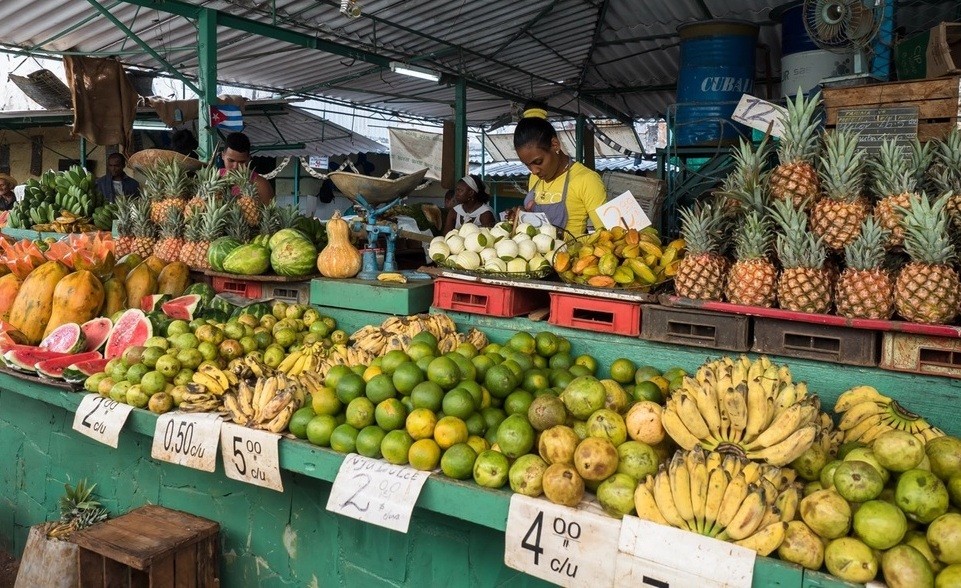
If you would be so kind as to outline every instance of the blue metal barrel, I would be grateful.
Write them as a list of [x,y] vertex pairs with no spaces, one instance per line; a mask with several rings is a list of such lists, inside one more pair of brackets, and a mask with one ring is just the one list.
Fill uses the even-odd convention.
[[735,127],[729,118],[743,93],[753,93],[755,74],[755,50],[758,32],[758,26],[748,22],[716,20],[683,25],[677,29],[680,39],[680,67],[676,98],[675,143],[680,146],[709,145],[735,142],[740,133],[750,132],[739,125]]

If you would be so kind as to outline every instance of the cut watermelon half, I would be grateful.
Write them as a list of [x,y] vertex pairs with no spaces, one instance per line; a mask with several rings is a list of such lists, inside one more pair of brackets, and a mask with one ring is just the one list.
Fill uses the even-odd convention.
[[111,359],[118,357],[129,347],[143,345],[145,341],[153,335],[153,329],[150,321],[140,309],[128,309],[117,320],[106,343],[104,357]]
[[162,304],[161,308],[164,314],[173,319],[178,319],[188,321],[193,320],[195,312],[197,311],[202,301],[202,296],[194,294],[177,297]]
[[73,354],[62,353],[53,351],[43,350],[36,347],[14,349],[5,353],[3,357],[6,364],[10,367],[19,371],[34,372],[36,364],[43,361],[67,357],[74,357]]
[[162,304],[170,300],[172,296],[165,294],[151,294],[143,297],[140,305],[142,310],[146,313],[160,310]]
[[86,349],[85,337],[80,325],[73,323],[66,323],[56,328],[47,335],[39,345],[40,349],[65,353],[76,353]]
[[81,383],[91,376],[104,371],[107,365],[111,360],[104,358],[93,359],[77,363],[73,363],[62,371],[62,376],[64,380],[70,383]]
[[105,344],[112,330],[113,323],[109,318],[101,317],[88,321],[81,325],[81,329],[86,339],[85,351],[97,351]]
[[101,359],[101,354],[95,351],[76,354],[70,356],[42,361],[36,363],[35,368],[38,375],[53,379],[61,379],[64,369],[76,363],[91,360]]

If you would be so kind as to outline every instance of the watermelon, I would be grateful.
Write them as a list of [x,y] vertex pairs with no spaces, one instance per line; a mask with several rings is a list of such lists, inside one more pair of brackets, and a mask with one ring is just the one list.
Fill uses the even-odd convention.
[[162,304],[170,300],[172,297],[167,294],[153,294],[142,297],[140,308],[146,313],[157,311],[161,309]]
[[4,354],[3,359],[8,366],[19,371],[34,372],[36,364],[43,361],[67,357],[73,357],[73,354],[42,350],[36,347],[13,349]]
[[258,234],[252,239],[251,243],[263,246],[269,248],[270,237],[265,234]]
[[205,308],[209,310],[218,310],[228,315],[229,316],[233,311],[236,306],[224,297],[216,295]]
[[53,379],[61,379],[64,369],[76,363],[90,360],[101,359],[101,353],[94,351],[70,355],[65,357],[41,361],[35,364],[35,369],[38,375]]
[[111,360],[104,358],[88,360],[72,364],[63,370],[62,375],[63,379],[70,383],[81,383],[91,376],[104,371],[107,365]]
[[[273,236],[270,257],[270,263],[273,269],[277,274],[285,276],[305,276],[316,272],[318,252],[313,243],[297,231],[293,229],[284,229]],[[278,240],[274,246],[273,240],[285,234],[285,231],[289,231],[290,235]]]
[[239,241],[230,237],[221,237],[211,242],[208,252],[208,262],[214,271],[224,272],[224,261],[228,254],[242,245]]
[[208,284],[200,282],[201,283],[195,283],[191,285],[184,291],[183,295],[193,295],[195,294],[201,296],[201,307],[205,307],[209,304],[216,294],[213,288]]
[[260,319],[265,315],[272,313],[270,305],[265,302],[260,302],[251,304],[245,307],[238,307],[231,313],[230,318],[235,318],[240,316],[243,314],[247,314],[252,315],[258,319]]
[[208,320],[212,320],[218,323],[225,323],[229,320],[230,316],[228,313],[218,308],[208,308],[200,313],[199,317]]
[[81,327],[75,323],[66,323],[52,330],[41,342],[39,346],[40,349],[64,353],[77,353],[86,349],[86,345],[85,336]]
[[118,357],[129,347],[142,345],[149,338],[153,335],[153,329],[151,323],[140,309],[127,309],[115,322],[104,351],[104,357],[111,359]]
[[270,268],[270,251],[267,247],[253,243],[249,243],[233,249],[225,258],[223,262],[224,271],[235,274],[242,275],[259,275],[264,273]]
[[151,324],[153,332],[161,336],[166,335],[169,326],[174,320],[159,310],[146,313],[146,317]]
[[173,299],[164,303],[161,307],[162,312],[173,319],[179,319],[188,321],[192,320],[201,303],[202,297],[197,294],[188,294]]
[[109,336],[113,326],[113,322],[108,318],[104,317],[89,320],[80,326],[86,340],[86,351],[97,351],[103,346]]

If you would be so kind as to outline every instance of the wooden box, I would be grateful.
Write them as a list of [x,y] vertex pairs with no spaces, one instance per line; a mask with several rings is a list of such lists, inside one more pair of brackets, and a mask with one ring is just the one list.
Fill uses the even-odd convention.
[[182,512],[155,505],[146,505],[121,516],[96,525],[74,534],[70,540],[79,547],[78,560],[80,588],[135,587],[164,588],[211,588],[220,586],[219,573],[218,523]]
[[827,129],[835,129],[838,119],[838,111],[845,108],[904,107],[918,106],[918,137],[922,142],[937,138],[942,138],[952,129],[961,126],[961,76],[955,75],[941,78],[902,82],[893,82],[846,88],[824,88],[823,95],[825,114],[825,125]]

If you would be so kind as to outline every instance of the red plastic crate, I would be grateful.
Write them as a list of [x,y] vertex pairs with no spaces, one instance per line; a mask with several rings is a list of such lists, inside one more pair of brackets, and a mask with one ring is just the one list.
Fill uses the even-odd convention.
[[232,293],[246,298],[253,299],[261,298],[263,293],[263,284],[260,282],[256,282],[239,279],[213,276],[212,281],[212,286],[215,292],[219,293],[224,292]]
[[634,337],[640,336],[641,320],[641,303],[608,299],[554,292],[550,293],[551,302],[549,324],[598,332],[602,332]]
[[547,300],[544,292],[513,287],[478,283],[452,279],[438,278],[434,280],[434,291],[433,306],[441,309],[499,317],[514,317],[527,314],[539,308],[547,306]]

